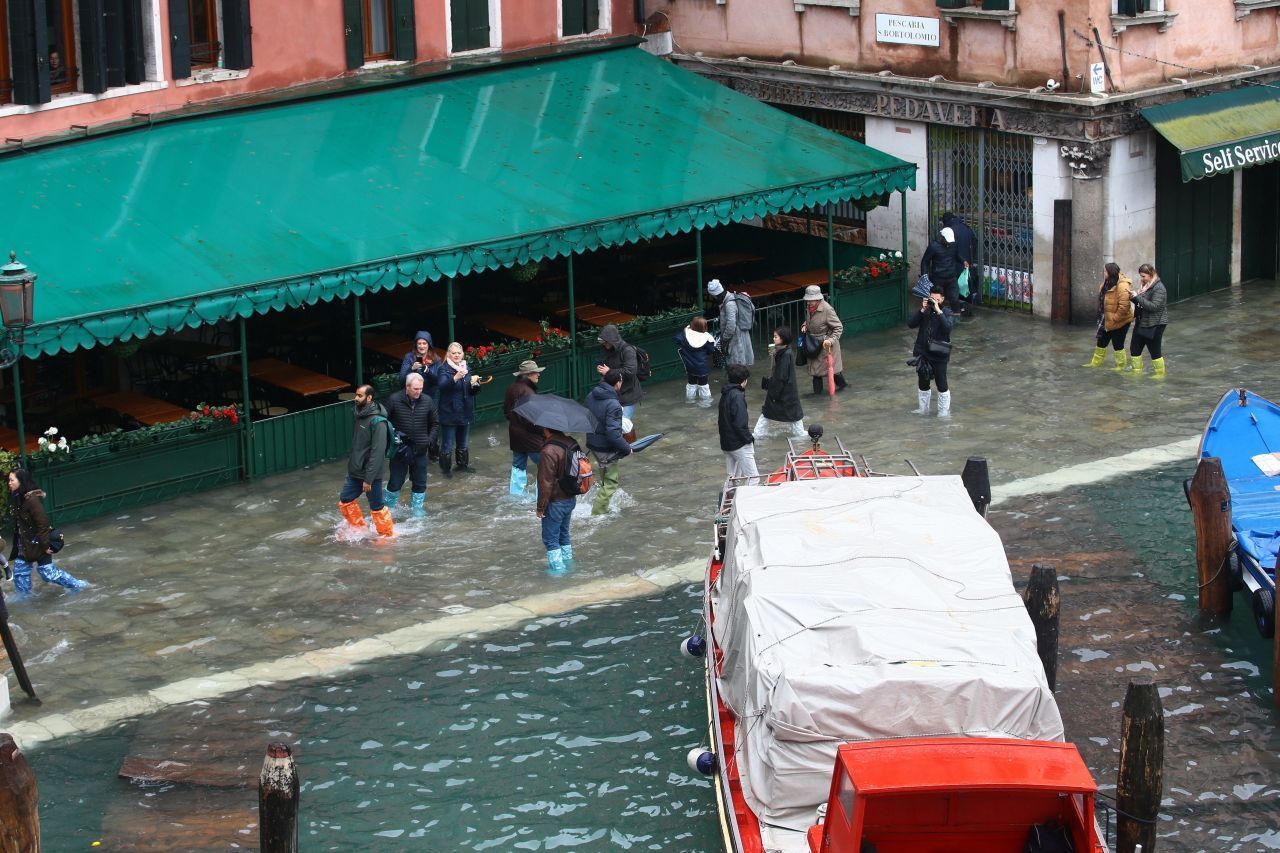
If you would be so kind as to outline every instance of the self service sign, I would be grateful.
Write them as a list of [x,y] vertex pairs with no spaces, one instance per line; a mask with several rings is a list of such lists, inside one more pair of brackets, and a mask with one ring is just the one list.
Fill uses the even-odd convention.
[[1280,161],[1280,98],[1273,87],[1252,85],[1184,99],[1154,107],[1142,108],[1141,113],[1159,133],[1179,150],[1183,181],[1211,177],[1251,167]]

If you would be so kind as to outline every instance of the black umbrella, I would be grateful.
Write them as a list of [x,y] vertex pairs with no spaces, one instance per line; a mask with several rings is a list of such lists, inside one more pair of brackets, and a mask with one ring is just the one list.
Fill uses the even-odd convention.
[[596,429],[597,420],[586,407],[575,401],[552,394],[533,394],[525,397],[516,404],[514,411],[531,424],[566,433],[579,432],[591,432]]

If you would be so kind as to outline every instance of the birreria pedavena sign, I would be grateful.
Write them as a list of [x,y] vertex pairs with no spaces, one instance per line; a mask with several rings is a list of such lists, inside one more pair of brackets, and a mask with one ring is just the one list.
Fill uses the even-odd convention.
[[1280,134],[1254,138],[1243,142],[1220,145],[1203,151],[1184,154],[1182,158],[1183,180],[1192,180],[1261,164],[1280,161]]

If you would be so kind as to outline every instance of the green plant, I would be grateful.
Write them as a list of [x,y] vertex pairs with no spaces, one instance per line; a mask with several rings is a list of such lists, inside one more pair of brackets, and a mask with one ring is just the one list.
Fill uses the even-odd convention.
[[57,427],[51,427],[41,438],[40,448],[27,456],[30,462],[49,464],[56,464],[74,459],[79,451],[102,447],[112,451],[153,443],[169,436],[190,432],[203,432],[222,426],[233,426],[239,423],[242,413],[240,405],[212,406],[202,403],[184,419],[130,430],[118,429],[103,433],[89,435],[68,442],[64,436],[57,437]]
[[900,274],[908,268],[907,262],[900,251],[880,253],[878,257],[866,257],[860,265],[840,270],[835,273],[835,279],[840,283],[856,286],[865,286],[882,282]]

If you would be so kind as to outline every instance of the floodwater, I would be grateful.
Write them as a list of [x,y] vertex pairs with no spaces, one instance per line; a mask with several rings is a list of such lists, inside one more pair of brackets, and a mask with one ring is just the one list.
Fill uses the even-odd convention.
[[[41,585],[32,599],[11,604],[15,630],[45,705],[18,703],[7,726],[34,736],[27,755],[39,778],[48,848],[69,850],[99,839],[117,849],[220,849],[256,846],[251,779],[270,738],[296,743],[303,780],[304,846],[320,849],[712,849],[716,824],[709,789],[684,766],[684,752],[705,740],[701,679],[675,652],[677,639],[696,627],[697,589],[666,582],[619,603],[582,606],[579,592],[705,558],[722,466],[712,410],[685,405],[682,382],[652,386],[636,417],[640,432],[664,431],[669,437],[622,466],[623,493],[608,517],[574,517],[576,571],[562,579],[546,575],[531,505],[506,498],[505,430],[476,429],[472,460],[482,473],[430,482],[427,520],[402,524],[392,542],[342,538],[335,502],[344,466],[332,464],[133,511],[69,529],[65,565],[95,586],[75,596]],[[1280,849],[1280,787],[1270,783],[1280,762],[1270,694],[1270,647],[1253,636],[1243,597],[1229,626],[1205,631],[1195,619],[1194,541],[1179,484],[1193,466],[1186,463],[997,505],[988,518],[1005,539],[1019,583],[1035,562],[1056,565],[1064,591],[1059,693],[1068,729],[1107,793],[1114,782],[1120,706],[1129,677],[1151,674],[1164,692],[1168,737],[1161,850]],[[1257,283],[1175,305],[1166,342],[1169,377],[1164,383],[1080,368],[1092,350],[1092,332],[985,312],[954,333],[952,420],[917,417],[906,329],[846,339],[844,364],[853,390],[833,400],[805,396],[806,414],[882,471],[906,471],[905,456],[926,473],[959,472],[967,455],[986,456],[996,485],[1194,437],[1223,390],[1241,384],[1274,399],[1280,395],[1270,350],[1280,290]],[[468,628],[404,652],[393,644],[357,668],[272,674],[273,661],[312,650],[361,647],[408,626],[502,609],[508,614],[497,633]],[[189,764],[176,783],[143,785],[115,778],[127,757],[136,765]],[[203,679],[248,668],[254,675],[202,695]],[[757,447],[762,468],[779,463],[785,442],[772,438]],[[535,612],[509,605],[541,601]]]

